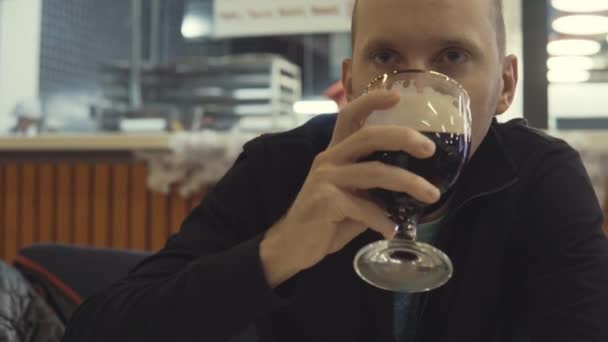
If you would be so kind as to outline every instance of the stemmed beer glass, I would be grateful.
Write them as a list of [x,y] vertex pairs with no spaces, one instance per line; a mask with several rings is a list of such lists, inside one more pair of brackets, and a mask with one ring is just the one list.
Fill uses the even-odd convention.
[[[400,102],[392,108],[373,112],[363,125],[396,125],[415,129],[434,141],[437,147],[434,155],[427,159],[413,158],[404,152],[394,151],[378,151],[367,157],[363,161],[378,161],[410,171],[423,177],[440,189],[443,202],[446,193],[455,183],[469,156],[471,140],[471,122],[470,99],[464,88],[454,80],[445,75],[436,72],[416,70],[404,70],[382,75],[375,79],[368,85],[366,92],[382,89],[390,89],[398,91],[401,96]],[[432,245],[415,241],[419,218],[429,207],[405,193],[394,192],[382,189],[372,189],[370,196],[386,210],[396,225],[396,233],[393,239],[379,241],[363,247],[357,254],[354,260],[354,267],[359,276],[372,285],[387,290],[398,292],[423,292],[432,290],[443,285],[451,278],[453,271],[452,263],[446,254]]]

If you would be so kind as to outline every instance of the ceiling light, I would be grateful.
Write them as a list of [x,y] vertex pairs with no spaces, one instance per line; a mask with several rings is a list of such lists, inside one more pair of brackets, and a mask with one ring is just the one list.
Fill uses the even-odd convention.
[[567,15],[555,19],[552,25],[553,29],[559,33],[575,35],[592,35],[608,33],[608,17],[601,15]]
[[597,41],[585,39],[564,39],[560,40],[555,40],[548,43],[547,50],[550,55],[559,56],[567,55],[568,56],[585,56],[597,54],[601,49],[601,44]]
[[547,65],[550,70],[588,70],[593,69],[593,59],[589,57],[579,56],[561,56],[557,57],[552,57],[547,60]]
[[194,15],[186,15],[182,22],[181,29],[182,36],[187,39],[191,39],[202,38],[208,36],[212,33],[212,28],[210,22],[205,18],[200,16]]
[[581,83],[585,82],[589,80],[591,76],[589,71],[581,70],[550,70],[547,75],[548,79],[551,83]]
[[338,106],[335,101],[327,100],[313,100],[309,101],[299,101],[295,103],[293,107],[293,111],[298,114],[308,114],[312,115],[330,113],[337,113],[339,110]]
[[552,0],[552,4],[555,9],[566,12],[593,12],[608,11],[608,1],[604,0]]

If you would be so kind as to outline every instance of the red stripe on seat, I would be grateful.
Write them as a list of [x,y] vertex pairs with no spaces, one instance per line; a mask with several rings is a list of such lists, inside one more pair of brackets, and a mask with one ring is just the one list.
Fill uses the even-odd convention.
[[82,297],[75,292],[70,286],[65,283],[55,275],[51,273],[42,266],[34,261],[26,257],[22,256],[17,256],[15,259],[15,264],[20,265],[39,274],[42,277],[61,291],[65,296],[79,306],[83,301]]

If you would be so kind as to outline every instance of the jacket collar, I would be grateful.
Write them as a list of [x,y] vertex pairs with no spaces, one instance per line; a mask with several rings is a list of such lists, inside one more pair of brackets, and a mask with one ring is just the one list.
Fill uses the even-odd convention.
[[448,214],[450,216],[457,213],[464,207],[476,199],[497,193],[508,188],[518,181],[518,168],[508,152],[500,133],[500,127],[495,121],[491,126],[486,136],[476,152],[466,165],[455,187],[452,202]]

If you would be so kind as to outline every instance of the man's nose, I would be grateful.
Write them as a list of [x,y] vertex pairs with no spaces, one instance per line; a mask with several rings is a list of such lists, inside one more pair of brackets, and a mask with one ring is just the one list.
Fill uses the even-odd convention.
[[430,63],[425,59],[421,58],[413,58],[405,61],[400,65],[399,66],[400,70],[409,71],[417,71],[421,72],[430,71],[431,69]]

